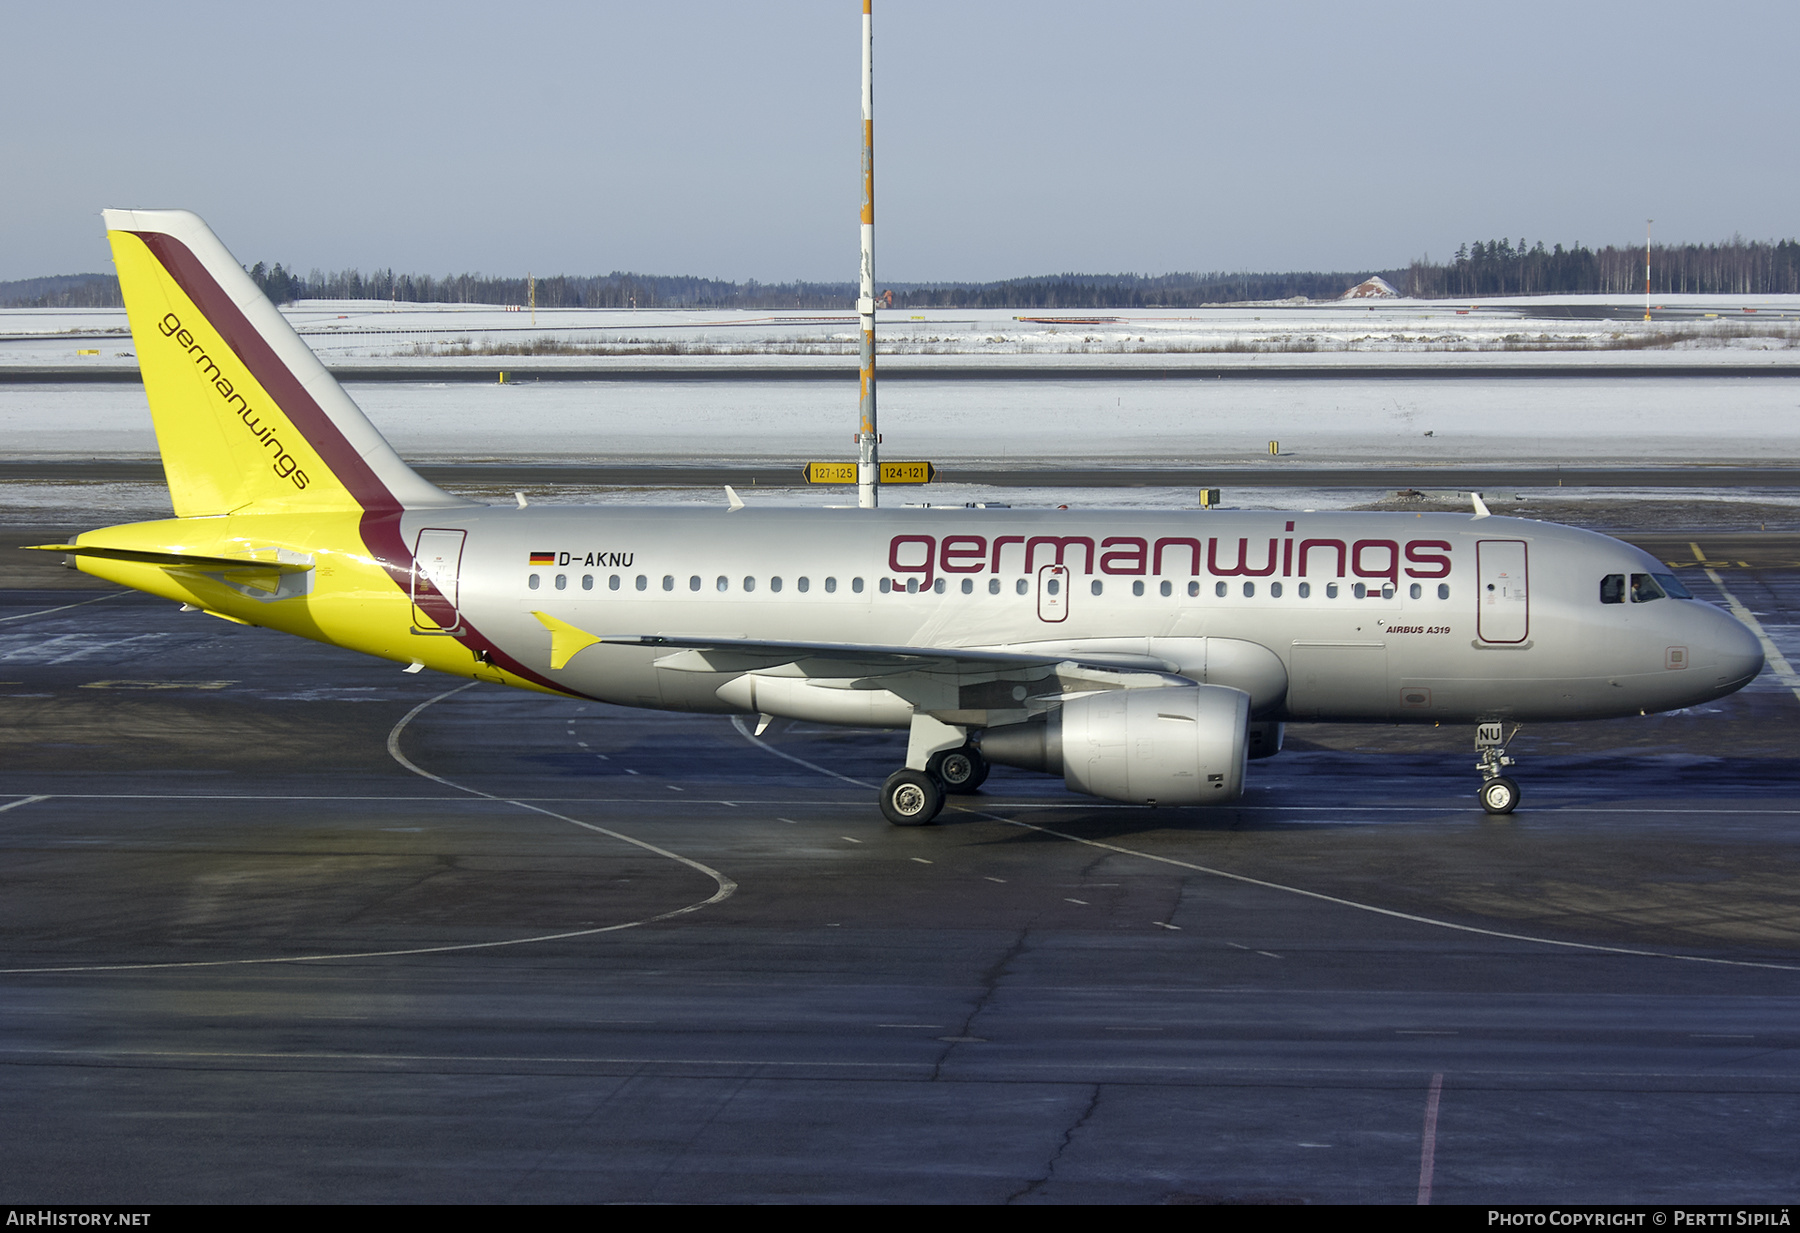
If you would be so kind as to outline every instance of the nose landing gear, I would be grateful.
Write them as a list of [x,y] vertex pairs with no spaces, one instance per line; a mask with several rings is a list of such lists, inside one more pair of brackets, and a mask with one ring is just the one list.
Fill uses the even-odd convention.
[[1475,768],[1481,772],[1483,782],[1477,794],[1484,809],[1490,815],[1510,814],[1521,800],[1521,788],[1517,782],[1503,773],[1505,768],[1514,765],[1516,761],[1505,753],[1506,740],[1502,723],[1483,723],[1478,725],[1475,743],[1480,756]]

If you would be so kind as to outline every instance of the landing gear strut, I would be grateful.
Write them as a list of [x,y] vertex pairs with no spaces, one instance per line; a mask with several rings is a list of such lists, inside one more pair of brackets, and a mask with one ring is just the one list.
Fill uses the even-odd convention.
[[1503,773],[1504,769],[1516,763],[1505,751],[1506,739],[1503,734],[1503,725],[1498,723],[1484,723],[1477,726],[1476,745],[1480,755],[1476,767],[1481,773],[1483,782],[1477,793],[1484,809],[1490,815],[1510,814],[1521,800],[1521,788],[1517,782]]
[[927,767],[928,773],[934,775],[948,794],[967,794],[975,792],[989,775],[989,764],[974,745],[965,744],[959,748],[943,751],[933,756]]

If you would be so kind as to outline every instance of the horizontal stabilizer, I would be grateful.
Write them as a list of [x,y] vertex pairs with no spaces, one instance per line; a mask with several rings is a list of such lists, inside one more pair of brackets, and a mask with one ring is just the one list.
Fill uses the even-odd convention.
[[302,573],[313,568],[311,562],[296,562],[243,558],[220,557],[115,548],[92,545],[61,544],[22,546],[24,550],[62,552],[66,554],[155,565],[167,568],[186,568],[209,572],[250,569],[266,573],[287,574]]

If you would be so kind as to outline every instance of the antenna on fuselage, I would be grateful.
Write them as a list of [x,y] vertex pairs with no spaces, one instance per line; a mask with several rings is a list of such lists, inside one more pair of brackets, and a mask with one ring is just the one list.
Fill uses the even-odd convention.
[[1472,519],[1480,519],[1490,517],[1491,513],[1480,492],[1471,492],[1470,495],[1475,512]]
[[878,507],[879,468],[876,399],[875,309],[873,238],[874,210],[872,113],[873,107],[872,72],[872,0],[863,0],[862,33],[862,199],[860,215],[860,283],[857,307],[861,328],[860,357],[860,383],[857,480],[859,509]]

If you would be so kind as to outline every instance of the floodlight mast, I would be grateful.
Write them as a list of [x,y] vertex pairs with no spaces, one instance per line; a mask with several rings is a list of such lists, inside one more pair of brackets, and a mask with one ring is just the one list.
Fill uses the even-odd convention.
[[878,504],[879,467],[876,392],[875,307],[873,238],[874,214],[872,107],[872,0],[863,0],[862,9],[862,199],[860,217],[860,286],[857,307],[861,328],[860,357],[860,386],[857,475],[859,508],[876,508]]
[[1649,323],[1652,319],[1651,311],[1651,230],[1654,219],[1647,219],[1646,226],[1645,273],[1645,315],[1644,320]]

